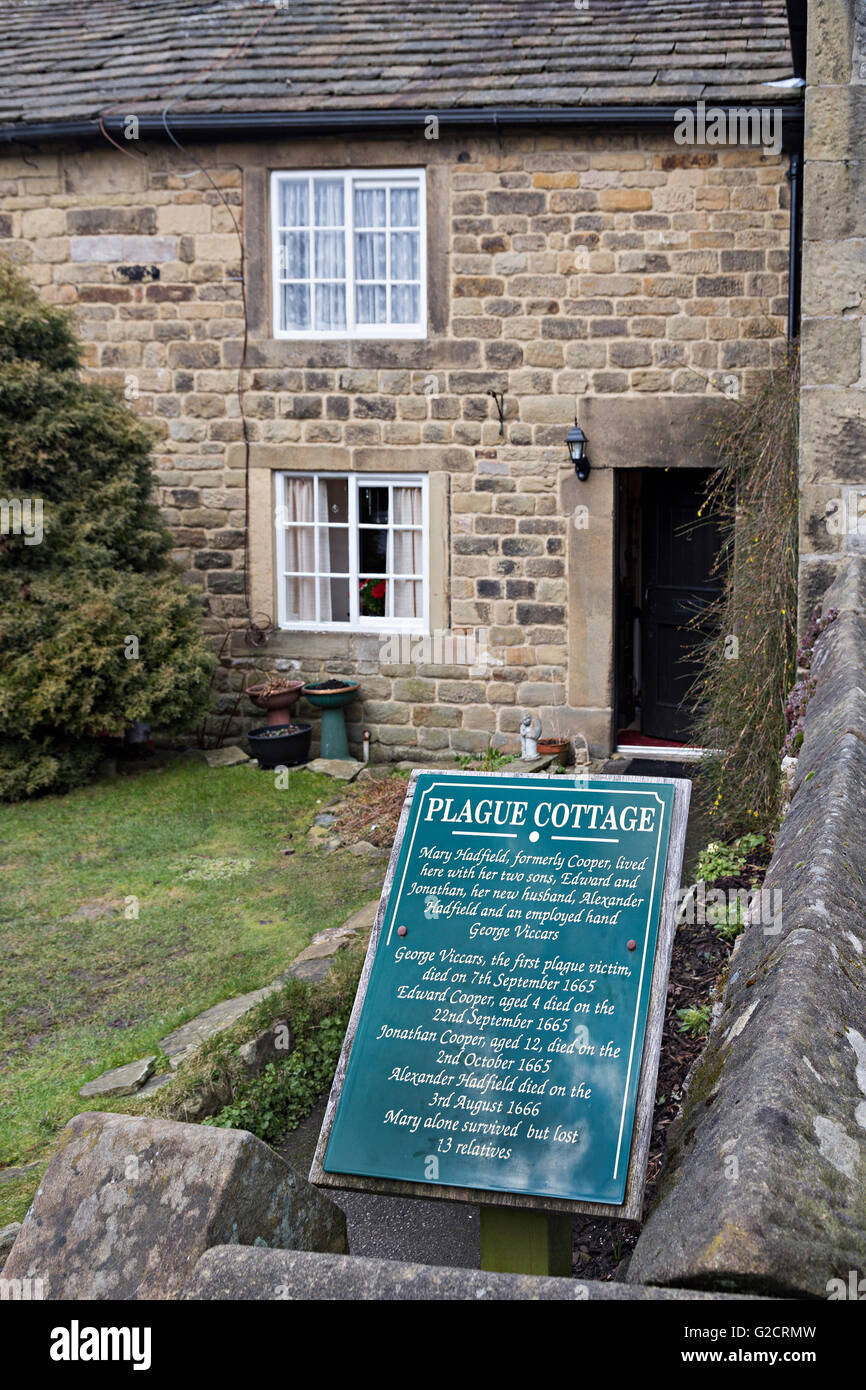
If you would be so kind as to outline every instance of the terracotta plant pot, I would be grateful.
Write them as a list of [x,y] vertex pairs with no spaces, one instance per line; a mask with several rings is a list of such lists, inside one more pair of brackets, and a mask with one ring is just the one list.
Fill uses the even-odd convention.
[[539,738],[537,742],[538,756],[555,756],[564,768],[567,764],[570,745],[567,739],[563,740],[548,738]]
[[268,711],[268,723],[270,727],[287,723],[286,712],[291,710],[298,701],[304,681],[287,681],[282,689],[270,691],[265,683],[258,684],[247,689],[246,693],[255,705]]

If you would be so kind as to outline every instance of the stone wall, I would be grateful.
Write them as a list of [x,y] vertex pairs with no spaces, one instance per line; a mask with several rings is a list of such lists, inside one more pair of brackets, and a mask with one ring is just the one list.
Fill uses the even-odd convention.
[[[192,151],[209,175],[173,147],[36,150],[0,157],[1,245],[52,301],[75,306],[91,371],[125,390],[133,408],[155,428],[159,500],[176,536],[176,558],[203,595],[206,629],[223,649],[218,707],[229,712],[249,669],[294,668],[310,679],[329,670],[361,677],[363,701],[350,716],[350,737],[372,729],[374,757],[424,756],[496,746],[514,749],[523,708],[587,732],[597,752],[608,748],[613,594],[613,474],[602,466],[578,492],[563,442],[575,413],[590,402],[628,403],[643,449],[661,448],[666,465],[695,463],[694,451],[670,448],[643,407],[662,405],[662,419],[694,413],[695,403],[745,391],[784,349],[788,228],[786,159],[752,150],[677,146],[670,135],[605,133],[533,138],[287,142],[201,146]],[[282,468],[429,472],[433,505],[432,628],[457,632],[481,629],[494,662],[476,678],[464,663],[430,654],[397,662],[377,636],[279,633],[253,653],[243,640],[247,614],[243,570],[246,455],[238,391],[244,329],[238,220],[243,232],[249,334],[243,400],[250,438],[250,604],[255,613],[274,617],[272,470]],[[427,167],[429,337],[417,342],[290,342],[273,340],[269,323],[268,168],[381,165]],[[571,520],[576,505],[587,506],[588,530],[576,541]],[[504,393],[506,427],[501,431],[490,389]]]
[[866,550],[866,484],[863,461],[866,450],[866,377],[862,345],[866,328],[866,186],[861,159],[866,123],[866,9],[860,0],[814,0],[809,4],[803,231],[800,565],[800,624],[803,629],[821,595],[845,565],[847,555]]
[[866,763],[866,558],[854,557],[825,596],[825,607],[840,610],[816,643],[811,667],[817,686],[807,709],[791,804],[779,832],[763,889],[781,895],[781,907],[771,925],[751,922],[737,944],[706,1048],[689,1081],[682,1115],[670,1129],[665,1169],[656,1202],[630,1261],[628,1278],[635,1282],[824,1299],[866,1275],[866,823],[861,812]]

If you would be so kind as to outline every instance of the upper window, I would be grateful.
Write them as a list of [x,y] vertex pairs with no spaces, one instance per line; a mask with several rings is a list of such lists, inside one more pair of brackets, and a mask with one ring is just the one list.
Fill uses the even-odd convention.
[[274,305],[274,331],[277,338],[416,338],[426,336],[425,176],[423,170],[353,171],[274,172],[271,187]]
[[402,475],[276,473],[276,499],[278,609],[281,628],[428,632],[428,563],[427,477]]

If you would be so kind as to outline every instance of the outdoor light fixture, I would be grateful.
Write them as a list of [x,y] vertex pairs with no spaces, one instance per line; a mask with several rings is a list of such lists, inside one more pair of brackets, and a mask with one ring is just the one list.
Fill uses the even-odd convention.
[[586,454],[587,442],[586,436],[575,419],[574,425],[568,432],[566,440],[570,458],[574,465],[577,478],[582,482],[587,480],[590,470],[590,464]]

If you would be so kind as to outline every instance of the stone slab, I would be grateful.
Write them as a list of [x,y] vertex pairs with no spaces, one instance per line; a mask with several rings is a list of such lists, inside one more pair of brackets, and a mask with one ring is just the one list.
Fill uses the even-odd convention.
[[348,846],[348,852],[356,857],[372,860],[390,858],[390,852],[388,849],[374,845],[373,843],[365,840],[360,840],[353,843]]
[[75,1117],[61,1133],[59,1147],[44,1176],[7,1261],[5,1278],[47,1278],[47,1296],[52,1299],[162,1299],[178,1297],[202,1253],[211,1245],[250,1244],[340,1252],[346,1251],[345,1219],[334,1203],[313,1188],[266,1145],[247,1132],[116,1114],[86,1112]]
[[282,987],[282,979],[273,982],[263,988],[222,1001],[171,1032],[160,1040],[160,1047],[168,1057],[174,1069],[194,1055],[205,1041],[232,1025],[257,1004]]
[[103,1073],[80,1088],[79,1095],[84,1098],[119,1096],[132,1095],[140,1091],[152,1073],[156,1060],[156,1055],[141,1059]]
[[329,958],[300,961],[291,965],[286,974],[311,985],[319,984],[325,980],[332,969],[333,959]]
[[[338,930],[357,932],[370,930],[374,924],[379,905],[380,898],[372,898],[348,918]],[[314,941],[318,938],[314,937]]]
[[351,759],[326,759],[321,757],[312,760],[305,765],[308,770],[329,776],[337,780],[349,782],[353,782],[365,765],[361,762]]
[[250,762],[249,754],[239,747],[235,746],[231,746],[209,750],[205,754],[205,761],[208,767],[214,768],[230,766]]
[[275,1019],[268,1028],[238,1047],[238,1056],[248,1073],[257,1077],[268,1063],[286,1060],[295,1045],[289,1018]]
[[503,770],[508,773],[523,775],[538,773],[549,768],[555,760],[554,755],[545,755],[530,759],[518,759],[506,766]]
[[174,1075],[170,1072],[151,1077],[141,1088],[137,1094],[137,1098],[139,1099],[149,1096],[163,1087],[174,1079]]
[[724,1295],[602,1282],[488,1272],[368,1258],[233,1247],[212,1247],[200,1258],[183,1296],[184,1300],[281,1301],[467,1301],[475,1303],[485,1301],[720,1301]]
[[339,927],[317,934],[312,941],[293,961],[293,965],[306,961],[330,958],[349,945],[356,935],[355,930]]

